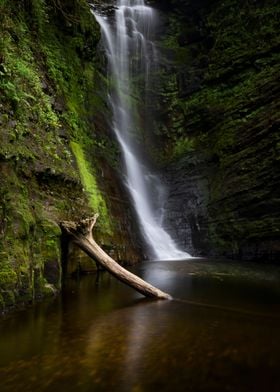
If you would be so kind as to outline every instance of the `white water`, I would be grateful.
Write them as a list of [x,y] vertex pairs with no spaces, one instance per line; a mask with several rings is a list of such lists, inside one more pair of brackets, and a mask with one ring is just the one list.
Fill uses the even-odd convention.
[[[133,81],[138,76],[143,77],[145,92],[149,84],[151,69],[155,68],[157,60],[156,50],[151,40],[153,33],[153,27],[156,22],[156,15],[153,9],[145,5],[144,0],[118,0],[116,6],[114,20],[94,11],[95,18],[101,27],[103,44],[108,58],[109,72],[112,87],[108,97],[113,113],[113,128],[122,151],[125,170],[125,182],[130,193],[147,248],[149,258],[162,260],[190,258],[189,254],[178,249],[174,241],[162,226],[164,211],[163,207],[165,191],[157,176],[150,171],[143,161],[143,152],[138,144],[137,131],[139,124],[133,103]],[[145,95],[142,99],[141,106],[145,107]]]

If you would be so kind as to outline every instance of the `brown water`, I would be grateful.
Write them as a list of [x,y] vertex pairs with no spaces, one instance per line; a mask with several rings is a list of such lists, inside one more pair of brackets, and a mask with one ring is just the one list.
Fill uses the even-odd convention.
[[198,260],[174,262],[150,262],[137,267],[134,271],[152,283],[183,301],[153,301],[145,299],[104,272],[97,284],[94,276],[83,277],[79,281],[69,280],[62,295],[54,300],[40,304],[32,308],[10,316],[0,322],[0,391],[53,391],[133,391],[236,391],[241,392],[280,391],[280,268],[262,265],[212,262]]

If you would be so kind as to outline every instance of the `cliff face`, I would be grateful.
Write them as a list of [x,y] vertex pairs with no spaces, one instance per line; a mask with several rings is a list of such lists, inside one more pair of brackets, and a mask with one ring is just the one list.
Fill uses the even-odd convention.
[[280,250],[279,233],[280,221],[279,210],[279,123],[280,119],[279,80],[279,26],[280,6],[278,1],[266,0],[187,1],[174,0],[164,3],[155,1],[155,6],[161,9],[163,24],[159,45],[163,56],[161,67],[161,107],[156,132],[162,144],[163,155],[156,155],[166,167],[166,178],[171,190],[167,206],[168,213],[167,222],[175,231],[180,241],[196,254],[224,255],[244,259],[276,260]]
[[104,130],[104,114],[107,110],[103,100],[96,92],[100,81],[106,86],[106,80],[98,71],[96,48],[100,37],[99,28],[90,12],[87,1],[64,1],[26,0],[21,2],[13,1],[1,1],[0,8],[1,38],[0,47],[0,138],[0,199],[0,308],[7,307],[19,302],[28,302],[53,292],[61,287],[61,232],[59,226],[61,220],[73,220],[99,212],[101,216],[95,232],[97,239],[117,260],[134,262],[140,257],[133,234],[134,230],[128,203],[120,186],[116,170],[118,163],[118,151],[110,136]]
[[[172,0],[165,2],[154,0],[153,4],[160,10],[162,23],[158,43],[161,53],[161,62],[153,88],[157,104],[152,110],[156,115],[154,134],[146,137],[152,153],[164,170],[164,178],[170,190],[166,222],[182,246],[194,254],[231,256],[246,259],[276,260],[279,253],[279,119],[279,44],[278,23],[280,15],[279,1],[273,0],[214,0]],[[2,0],[0,6],[0,138],[0,198],[0,308],[32,300],[60,289],[62,270],[60,221],[90,215],[97,210],[101,215],[96,231],[96,238],[117,260],[134,262],[139,259],[138,241],[128,201],[118,179],[119,150],[108,130],[106,119],[110,117],[103,94],[107,81],[97,50],[100,32],[85,0],[25,0],[21,2]],[[74,252],[74,261],[68,268],[72,271],[81,257]]]

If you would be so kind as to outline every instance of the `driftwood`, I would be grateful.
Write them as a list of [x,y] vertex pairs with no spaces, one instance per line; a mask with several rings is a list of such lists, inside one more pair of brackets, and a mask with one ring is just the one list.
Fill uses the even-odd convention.
[[111,274],[119,280],[133,288],[140,293],[147,297],[162,299],[171,299],[170,295],[163,292],[145,281],[127,270],[121,266],[106,253],[102,249],[93,239],[92,230],[99,215],[95,213],[94,217],[82,220],[78,223],[66,221],[62,222],[61,226],[72,239],[80,248]]

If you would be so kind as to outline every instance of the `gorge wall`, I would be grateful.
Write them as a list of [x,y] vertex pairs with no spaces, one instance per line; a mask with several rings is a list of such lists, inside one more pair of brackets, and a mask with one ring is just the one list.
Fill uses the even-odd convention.
[[280,116],[279,83],[280,67],[279,46],[280,42],[279,29],[280,6],[278,1],[268,0],[256,0],[194,1],[174,0],[167,2],[152,2],[160,10],[162,19],[162,30],[158,43],[163,56],[161,65],[158,98],[161,102],[155,129],[158,144],[161,139],[161,149],[154,154],[164,168],[166,181],[171,190],[167,204],[167,223],[184,246],[195,255],[214,255],[245,259],[277,260],[280,248],[279,227],[279,126]]
[[[161,54],[160,64],[153,88],[157,105],[151,109],[154,114],[153,133],[144,136],[151,154],[155,160],[170,191],[166,206],[166,224],[182,247],[195,255],[215,255],[246,259],[277,260],[279,253],[279,124],[280,117],[279,86],[279,30],[280,6],[277,0],[174,0],[166,1],[152,0],[151,4],[159,10],[161,22],[157,45]],[[97,50],[100,33],[86,0],[2,0],[0,6],[0,139],[0,308],[6,308],[20,302],[29,302],[60,289],[64,246],[59,225],[60,220],[77,220],[98,210],[101,216],[95,234],[98,241],[120,262],[135,262],[141,258],[139,239],[128,201],[119,179],[119,150],[108,128],[109,111],[103,94],[107,89],[106,64]],[[76,261],[69,267],[71,271],[76,268]],[[111,2],[92,1],[100,5]]]
[[[0,1],[0,40],[0,131],[1,135],[0,152],[0,308],[8,308],[19,302],[27,303],[59,290],[61,286],[62,265],[60,220],[77,220],[98,211],[100,216],[95,235],[99,243],[119,261],[133,263],[139,259],[140,255],[128,201],[125,196],[117,175],[118,149],[107,131],[105,119],[109,114],[103,99],[97,92],[106,89],[106,78],[99,72],[100,66],[96,53],[101,34],[86,0],[65,1],[26,0],[22,1]],[[67,267],[70,272],[77,267],[77,260],[83,262],[75,250],[73,263]]]

